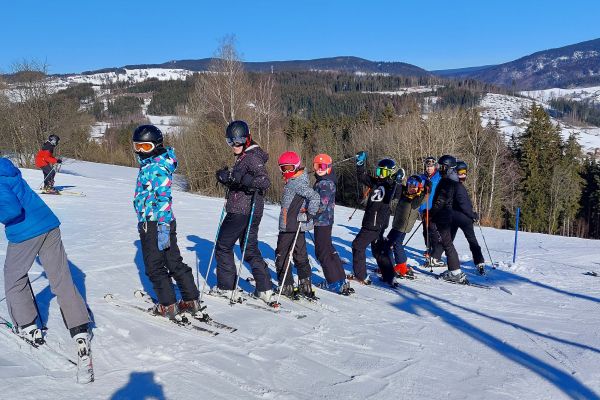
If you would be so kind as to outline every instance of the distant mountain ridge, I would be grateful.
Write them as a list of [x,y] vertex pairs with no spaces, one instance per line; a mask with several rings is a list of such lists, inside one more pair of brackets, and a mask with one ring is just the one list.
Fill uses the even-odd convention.
[[[247,71],[257,72],[306,71],[314,70],[325,71],[335,71],[355,73],[383,74],[409,76],[426,76],[431,74],[427,71],[414,65],[402,62],[381,62],[373,61],[351,56],[343,56],[339,57],[323,58],[305,60],[274,61],[256,62],[243,62]],[[179,60],[171,61],[160,64],[149,64],[127,65],[120,68],[109,68],[83,72],[85,75],[110,72],[117,72],[124,69],[172,68],[184,69],[192,71],[207,71],[213,58],[205,58],[194,60]]]

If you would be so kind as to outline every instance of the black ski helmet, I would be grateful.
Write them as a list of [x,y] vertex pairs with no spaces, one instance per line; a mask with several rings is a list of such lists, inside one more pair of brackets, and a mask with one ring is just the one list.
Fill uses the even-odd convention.
[[226,140],[228,145],[232,146],[235,144],[243,144],[245,149],[250,144],[251,140],[251,136],[248,125],[245,121],[240,120],[237,120],[230,122],[226,129]]
[[60,139],[57,135],[53,134],[52,134],[50,135],[49,136],[47,142],[54,146],[57,146],[60,140]]
[[451,169],[456,167],[457,165],[457,160],[454,156],[448,155],[444,155],[438,159],[438,164],[445,169]]
[[431,166],[436,166],[437,162],[436,158],[431,156],[425,157],[423,161],[424,167]]
[[468,164],[465,162],[461,160],[457,160],[456,169],[457,171],[464,170],[468,171]]
[[133,134],[132,141],[135,142],[152,142],[158,147],[162,146],[163,142],[163,135],[160,129],[153,125],[139,125],[135,130]]

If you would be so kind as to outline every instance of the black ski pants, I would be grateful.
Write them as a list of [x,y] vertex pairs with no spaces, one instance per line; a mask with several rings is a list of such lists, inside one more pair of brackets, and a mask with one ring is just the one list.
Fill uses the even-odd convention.
[[366,248],[380,237],[380,231],[376,230],[369,230],[362,227],[352,243],[353,263],[353,268],[354,276],[359,280],[365,280],[367,276],[366,261]]
[[451,271],[456,270],[460,268],[460,264],[457,251],[454,246],[452,236],[452,228],[451,224],[437,224],[437,229],[439,233],[441,240],[441,246],[443,250],[446,253],[448,269]]
[[332,243],[332,225],[326,226],[315,226],[314,230],[315,250],[316,256],[323,269],[323,273],[328,284],[345,279],[345,273],[342,262],[337,252]]
[[[216,269],[217,273],[217,288],[224,290],[234,290],[237,278],[237,268],[235,264],[234,253],[234,248],[235,244],[238,240],[243,251],[246,232],[250,216],[242,214],[227,213],[221,226],[217,240],[215,254],[217,265]],[[250,228],[244,256],[244,261],[250,264],[253,277],[254,277],[257,291],[265,291],[273,288],[272,286],[268,267],[262,256],[258,246],[258,233],[262,215],[255,213]]]
[[[285,273],[289,261],[290,253],[297,270],[299,280],[311,277],[311,269],[307,253],[306,247],[305,232],[299,231],[294,250],[292,247],[296,232],[279,232],[276,251],[276,268],[279,285],[293,285],[293,279],[291,265],[289,270]],[[285,282],[283,282],[284,275],[286,275]]]
[[441,241],[440,233],[437,224],[431,221],[427,224],[425,220],[422,225],[423,227],[423,235],[426,246],[428,245],[427,251],[430,257],[434,258],[438,260],[440,259],[444,250]]
[[454,241],[457,231],[460,228],[463,232],[468,244],[473,257],[474,264],[477,265],[485,262],[482,252],[481,248],[478,243],[475,233],[472,219],[471,219],[461,212],[456,212],[456,210],[453,214],[452,225],[452,240]]
[[54,179],[56,174],[56,170],[54,169],[52,165],[49,164],[41,168],[44,175],[44,187],[53,187],[54,185]]
[[159,303],[163,305],[170,305],[176,302],[176,297],[171,278],[174,279],[181,293],[182,299],[186,301],[197,299],[199,296],[199,291],[195,284],[192,270],[188,265],[184,263],[177,244],[176,225],[175,221],[170,222],[170,246],[167,250],[159,251],[158,246],[157,221],[149,221],[147,222],[138,224],[138,228],[145,267],[145,273],[151,281]]

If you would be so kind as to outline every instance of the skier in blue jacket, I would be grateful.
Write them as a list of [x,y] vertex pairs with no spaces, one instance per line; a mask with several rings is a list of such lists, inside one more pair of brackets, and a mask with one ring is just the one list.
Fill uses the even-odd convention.
[[441,176],[437,168],[437,160],[430,156],[425,158],[424,163],[424,174],[421,175],[425,183],[426,190],[425,199],[425,203],[420,206],[419,211],[423,225],[423,234],[427,249],[426,256],[428,264],[433,267],[437,267],[446,265],[440,259],[443,252],[443,247],[441,244],[441,239],[435,223],[431,219],[430,213],[437,186],[441,178]]

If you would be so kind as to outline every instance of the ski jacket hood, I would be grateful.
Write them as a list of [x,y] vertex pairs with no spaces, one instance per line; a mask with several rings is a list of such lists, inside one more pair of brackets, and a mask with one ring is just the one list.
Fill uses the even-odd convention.
[[59,220],[50,209],[30,187],[22,177],[21,173],[7,158],[0,158],[0,222],[5,225],[5,232],[9,242],[18,243],[28,240],[57,228],[60,224]]

